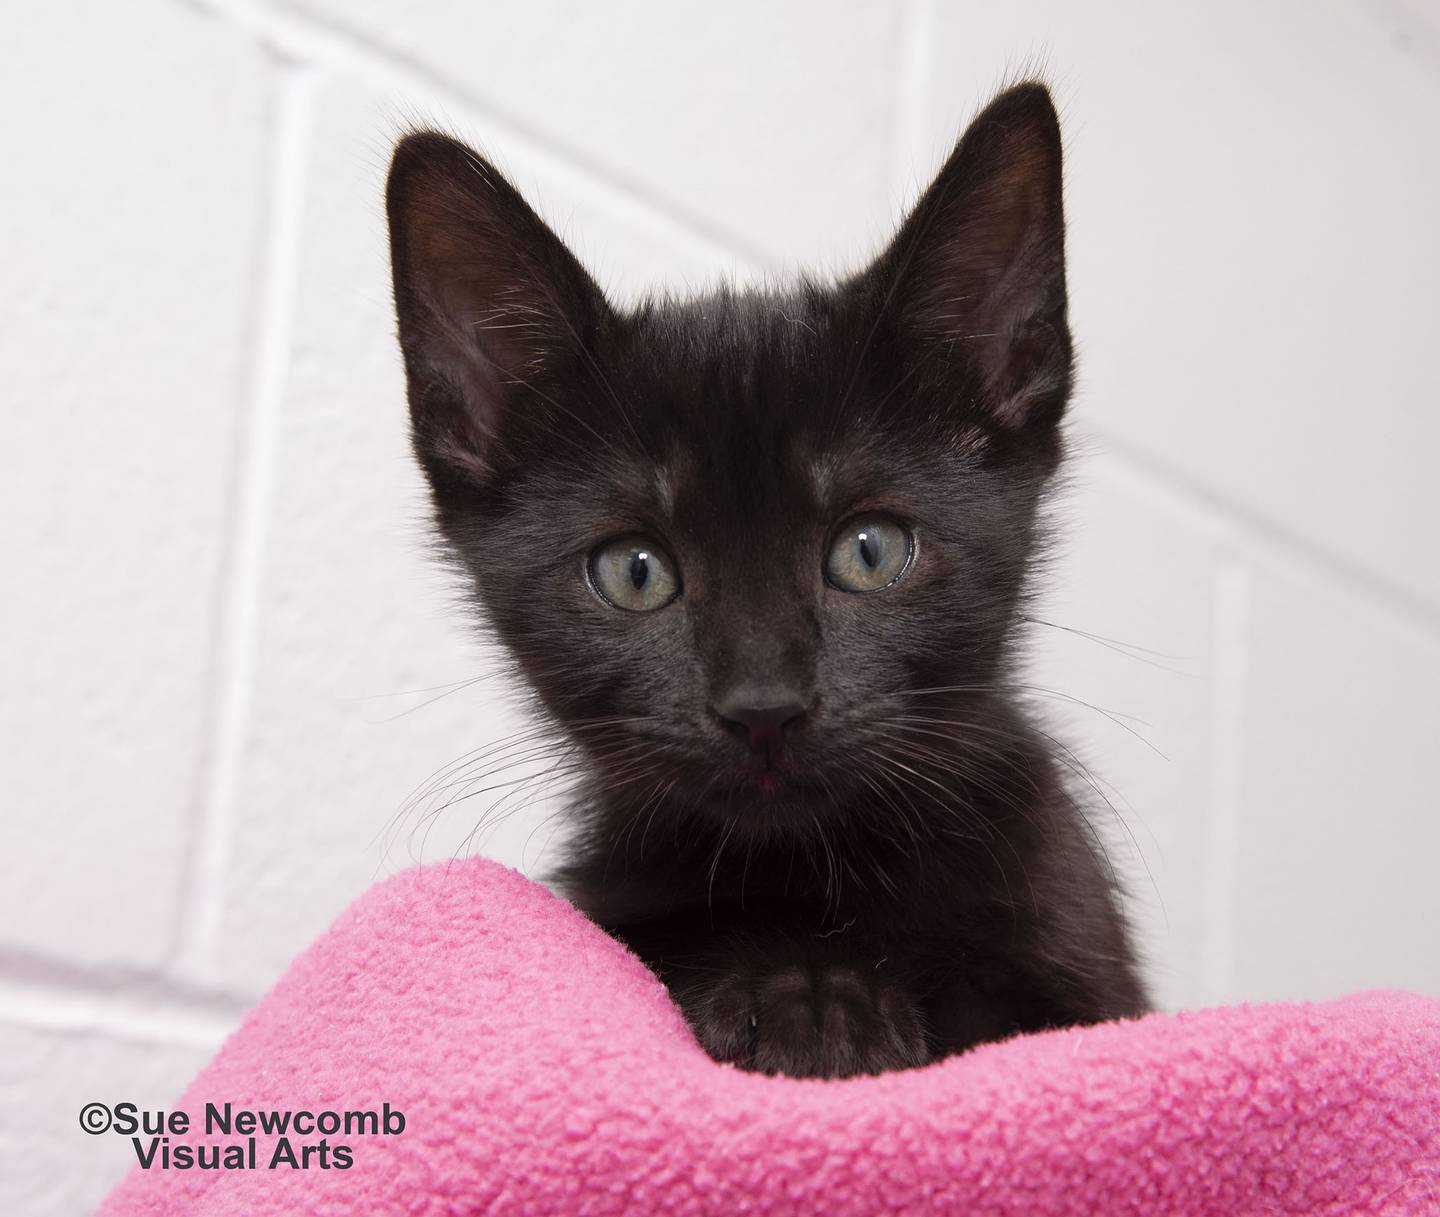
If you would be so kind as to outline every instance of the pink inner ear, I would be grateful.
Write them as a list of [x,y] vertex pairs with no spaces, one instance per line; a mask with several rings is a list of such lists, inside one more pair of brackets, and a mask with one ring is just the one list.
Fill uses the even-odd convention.
[[394,237],[408,244],[407,268],[417,315],[401,319],[402,329],[413,329],[412,340],[433,372],[460,393],[470,424],[470,436],[478,445],[494,430],[505,382],[520,377],[536,355],[527,339],[543,337],[542,312],[512,280],[522,272],[491,257],[490,246],[503,240],[485,231],[479,217],[465,214],[465,196],[458,196],[452,183],[440,182],[435,194],[416,203],[405,230]]
[[473,463],[497,434],[513,386],[536,377],[547,361],[573,346],[606,307],[597,287],[567,249],[496,169],[460,143],[430,131],[406,137],[396,149],[387,190],[398,326],[411,380],[411,402],[421,443],[434,439],[431,455],[450,465]]
[[[870,274],[895,282],[896,305],[912,331],[927,341],[954,345],[953,355],[971,360],[983,376],[988,407],[1003,425],[1017,427],[1034,418],[1041,403],[1062,407],[1068,390],[1071,355],[1066,316],[1061,150],[1057,118],[1047,93],[1038,85],[1022,85],[998,97],[972,124]],[[1058,407],[1042,411],[1049,421],[1058,416]]]

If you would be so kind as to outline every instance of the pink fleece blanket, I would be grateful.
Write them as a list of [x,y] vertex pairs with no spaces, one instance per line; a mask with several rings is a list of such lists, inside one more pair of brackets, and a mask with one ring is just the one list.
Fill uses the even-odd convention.
[[[407,872],[371,890],[293,965],[183,1096],[193,1127],[165,1143],[173,1164],[134,1170],[102,1207],[103,1215],[518,1214],[553,1217],[583,1214],[862,1214],[1069,1215],[1440,1214],[1440,1000],[1380,991],[1322,1004],[1227,1008],[1016,1038],[913,1072],[827,1083],[762,1077],[711,1062],[697,1045],[663,988],[633,956],[544,889],[495,864],[477,860]],[[229,1146],[229,1169],[178,1168],[180,1147]],[[272,1121],[300,1111],[343,1127],[327,1136],[297,1115],[283,1139]],[[230,1135],[204,1127],[207,1102],[232,1119]],[[272,1131],[241,1135],[242,1110],[272,1122]]]

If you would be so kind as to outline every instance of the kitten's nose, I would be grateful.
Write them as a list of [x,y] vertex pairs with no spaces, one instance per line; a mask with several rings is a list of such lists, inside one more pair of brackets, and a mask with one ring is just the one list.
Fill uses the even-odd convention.
[[786,728],[805,714],[807,708],[791,690],[759,690],[752,688],[741,688],[716,702],[715,710],[728,729],[749,741],[752,751],[774,756],[778,751]]

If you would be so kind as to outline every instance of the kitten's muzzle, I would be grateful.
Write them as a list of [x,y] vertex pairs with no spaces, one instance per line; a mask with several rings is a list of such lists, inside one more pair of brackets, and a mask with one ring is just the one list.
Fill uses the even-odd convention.
[[734,735],[748,741],[752,754],[772,762],[781,751],[786,730],[792,729],[805,714],[807,707],[790,691],[757,691],[753,689],[743,689],[720,700],[714,708],[724,727]]

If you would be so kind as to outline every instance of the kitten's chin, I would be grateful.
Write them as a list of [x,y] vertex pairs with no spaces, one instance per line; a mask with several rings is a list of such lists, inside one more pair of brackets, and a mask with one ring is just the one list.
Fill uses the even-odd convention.
[[739,775],[709,801],[708,810],[729,828],[739,831],[751,831],[766,836],[812,831],[828,809],[828,796],[812,782],[783,770],[765,769]]
[[739,770],[727,785],[733,795],[773,801],[796,796],[809,789],[809,783],[785,767],[763,766]]

